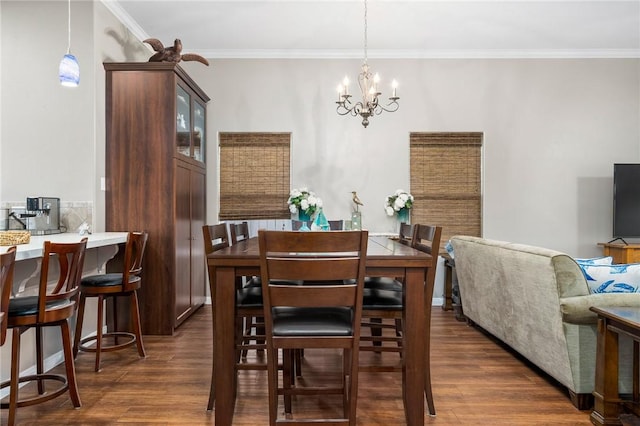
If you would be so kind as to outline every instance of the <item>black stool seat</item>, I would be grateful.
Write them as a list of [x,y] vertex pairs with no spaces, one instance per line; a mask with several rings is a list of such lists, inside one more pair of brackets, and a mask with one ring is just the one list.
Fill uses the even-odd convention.
[[403,307],[402,294],[402,283],[392,278],[379,277],[365,279],[365,285],[363,295],[363,310],[377,310],[402,311]]
[[[94,287],[111,286],[118,286],[122,285],[123,281],[123,273],[107,273],[109,274],[94,275],[82,278],[81,283],[82,286]],[[129,283],[133,283],[137,281],[140,281],[140,277],[132,275],[131,274],[128,278]]]
[[307,308],[292,308],[281,307],[279,308],[274,308],[273,317],[273,336],[280,336],[353,336],[353,310],[347,307]]
[[[24,297],[10,298],[8,312],[10,316],[23,316],[36,315],[38,312],[38,308],[39,296],[28,296]],[[45,309],[48,310],[56,309],[65,307],[74,303],[68,299],[62,299],[60,300],[48,300],[45,304]]]

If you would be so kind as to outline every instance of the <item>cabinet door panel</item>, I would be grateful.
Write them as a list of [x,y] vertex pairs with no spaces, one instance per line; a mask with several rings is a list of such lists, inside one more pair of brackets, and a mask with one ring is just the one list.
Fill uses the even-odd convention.
[[192,304],[195,307],[200,306],[205,303],[206,291],[206,281],[205,277],[206,269],[205,262],[204,245],[202,233],[202,228],[205,224],[206,219],[205,190],[206,175],[193,171],[191,173],[191,229],[192,237],[191,260]]
[[175,169],[175,197],[176,221],[175,225],[176,255],[175,298],[175,312],[176,326],[179,325],[185,315],[188,314],[191,308],[191,280],[190,276],[191,262],[190,258],[191,242],[190,209],[190,176],[191,172],[186,168],[177,165]]

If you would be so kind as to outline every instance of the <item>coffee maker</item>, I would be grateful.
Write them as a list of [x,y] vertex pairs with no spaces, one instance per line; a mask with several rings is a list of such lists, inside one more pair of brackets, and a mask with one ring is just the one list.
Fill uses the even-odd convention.
[[20,215],[24,219],[24,224],[26,225],[26,229],[30,231],[31,235],[44,235],[61,233],[60,226],[60,199],[52,197],[28,197],[26,201],[26,206],[25,213]]

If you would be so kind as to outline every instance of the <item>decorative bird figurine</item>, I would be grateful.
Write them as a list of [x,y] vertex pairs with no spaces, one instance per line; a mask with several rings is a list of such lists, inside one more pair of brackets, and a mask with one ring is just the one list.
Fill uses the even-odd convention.
[[149,58],[149,62],[173,62],[177,63],[181,61],[198,61],[208,66],[209,62],[202,56],[195,54],[181,54],[182,50],[182,43],[180,39],[175,39],[174,45],[170,47],[165,47],[159,39],[151,38],[142,41],[149,44],[156,53]]
[[359,211],[359,206],[363,206],[364,205],[359,198],[356,193],[356,191],[352,191],[352,199],[355,206],[355,210],[356,212]]

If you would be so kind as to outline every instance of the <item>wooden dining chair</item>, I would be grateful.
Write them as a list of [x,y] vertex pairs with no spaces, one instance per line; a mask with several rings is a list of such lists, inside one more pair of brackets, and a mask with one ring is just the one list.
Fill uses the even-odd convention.
[[240,223],[233,223],[229,224],[231,244],[233,245],[238,243],[240,241],[246,240],[250,238],[249,231],[248,222],[245,221]]
[[[266,361],[246,362],[242,355],[244,351],[252,349],[265,351],[266,347],[264,335],[245,336],[243,329],[243,324],[257,318],[263,318],[263,310],[262,289],[258,280],[258,285],[244,286],[240,280],[236,280],[236,314],[234,330],[237,356],[235,370],[267,370]],[[204,225],[202,229],[206,256],[216,251],[230,246],[231,239],[226,222],[214,225]],[[212,367],[211,387],[207,407],[209,411],[213,410],[215,399],[215,389],[214,385],[215,369],[215,363]],[[215,307],[215,285],[210,285],[212,304]],[[208,269],[210,283],[215,279]],[[256,340],[255,344],[250,343],[252,338]],[[237,231],[235,239],[240,235]],[[212,319],[215,321],[215,312]],[[215,323],[213,329],[215,330]]]
[[[74,357],[81,351],[95,353],[95,363],[94,368],[96,372],[100,371],[102,353],[120,350],[136,344],[139,357],[146,357],[142,338],[141,325],[137,292],[141,288],[142,280],[143,259],[149,234],[145,232],[129,232],[126,241],[122,271],[103,274],[91,275],[83,278],[80,287],[80,296],[74,343]],[[81,339],[85,307],[87,298],[97,298],[97,333]],[[118,300],[123,297],[128,298],[129,302],[131,327],[132,331],[118,330],[117,307]],[[113,303],[113,318],[114,330],[103,332],[104,311],[104,303],[107,299],[111,299]]]
[[399,242],[406,245],[411,245],[411,240],[413,235],[414,225],[402,222],[400,225],[399,234],[398,239],[399,237]]
[[[83,238],[79,243],[53,243],[45,240],[39,280],[38,295],[14,297],[10,299],[8,311],[8,329],[12,330],[11,378],[0,385],[0,389],[9,386],[9,402],[0,404],[1,409],[9,408],[8,424],[12,426],[15,422],[17,408],[42,403],[57,397],[68,391],[74,408],[81,407],[81,402],[77,385],[69,320],[76,312],[80,284],[84,261],[87,238]],[[62,346],[66,375],[45,373],[44,366],[43,327],[60,327],[62,338]],[[30,328],[35,328],[36,348],[36,373],[20,377],[20,353],[21,335]],[[19,383],[37,382],[37,395],[19,398]],[[63,384],[53,391],[45,391],[45,384],[49,381],[57,381]]]
[[[392,320],[391,324],[383,322],[363,322],[362,326],[372,328],[371,336],[361,336],[360,351],[387,352],[398,352],[401,356],[403,349],[402,344],[403,334],[402,314],[404,309],[403,298],[403,278],[386,278],[367,282],[369,286],[364,288],[363,318]],[[425,303],[431,304],[437,264],[437,259],[442,231],[442,227],[416,224],[413,228],[413,233],[411,239],[411,246],[416,249],[434,255],[434,262],[425,279]],[[430,414],[435,416],[435,408],[432,395],[429,364],[429,342],[425,342],[425,356],[426,360],[425,373],[425,394]],[[361,371],[380,372],[401,371],[401,364],[385,365],[375,364],[371,365],[361,366]],[[430,327],[430,317],[425,317],[425,328]],[[392,329],[393,335],[384,334],[383,330]],[[373,329],[379,330],[377,334]]]
[[[299,419],[300,423],[315,422],[336,425],[356,425],[359,343],[363,288],[368,231],[330,232],[311,232],[307,233],[259,230],[259,240],[261,271],[267,342],[267,352],[270,426],[278,423],[278,396],[283,394],[287,423],[292,422],[291,396],[341,394],[343,401],[343,417],[335,419]],[[292,376],[294,351],[306,348],[336,348],[342,350],[343,366],[340,383],[336,386],[304,386]],[[279,349],[283,350],[283,378],[280,386],[277,365]],[[304,280],[304,285],[289,284],[286,280]]]
[[13,280],[13,276],[15,264],[16,250],[16,246],[10,246],[5,253],[0,254],[0,346],[3,345],[6,339],[7,326],[8,322],[8,310],[9,302],[12,290]]
[[292,229],[293,231],[297,231],[301,228],[304,223],[303,221],[297,220],[291,220]]
[[[433,257],[433,265],[428,271],[425,281],[424,299],[425,307],[425,312],[431,312],[431,307],[435,282],[442,231],[442,227],[438,226],[424,225],[417,225],[412,238],[412,247],[429,254]],[[429,412],[432,416],[436,414],[432,391],[430,369],[430,339],[425,339],[424,347],[425,359],[425,395]],[[425,330],[430,330],[431,319],[431,315],[425,315]]]
[[333,231],[343,230],[343,220],[328,220],[330,230]]
[[[246,360],[250,349],[255,347],[257,351],[262,351],[265,346],[264,339],[264,320],[262,315],[258,316],[243,316],[239,326],[242,330],[242,349],[240,353],[241,359]],[[260,277],[247,276],[245,277],[236,277],[239,280],[238,285],[248,289],[239,294],[239,306],[246,307],[249,305],[262,306],[261,286]],[[248,222],[244,221],[245,222],[229,224],[231,244],[233,245],[250,238]],[[255,345],[250,342],[255,341]]]
[[[401,320],[393,312],[393,308],[382,317],[372,317],[367,314],[371,311],[367,309],[365,313],[369,323],[362,325],[369,329],[372,337],[372,345],[376,347],[382,346],[382,335],[383,329],[395,328],[396,340],[399,340],[401,335]],[[365,294],[381,290],[384,291],[391,289],[396,291],[401,289],[399,281],[403,277],[365,277]],[[410,246],[414,229],[414,225],[403,222],[400,224],[399,233],[397,238],[400,243]],[[394,324],[385,323],[384,319],[390,317],[394,319]],[[391,304],[395,306],[395,301]],[[390,304],[393,301],[389,300]]]

